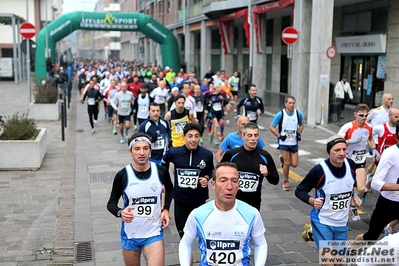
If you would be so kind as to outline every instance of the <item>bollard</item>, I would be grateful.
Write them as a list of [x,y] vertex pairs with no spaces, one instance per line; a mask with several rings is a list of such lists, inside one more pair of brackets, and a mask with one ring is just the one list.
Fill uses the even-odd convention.
[[65,94],[63,95],[64,101],[64,113],[65,117],[64,119],[65,121],[64,126],[67,127],[67,105],[66,100],[66,96]]
[[64,104],[65,103],[61,102],[61,137],[63,142],[65,139],[64,124]]
[[73,85],[72,87],[72,83],[71,81],[68,85],[68,109],[70,109],[71,95],[72,89]]

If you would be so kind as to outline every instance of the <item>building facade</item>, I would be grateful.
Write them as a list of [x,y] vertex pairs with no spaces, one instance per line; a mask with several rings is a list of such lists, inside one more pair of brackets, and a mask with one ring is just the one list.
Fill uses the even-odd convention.
[[[150,15],[175,33],[180,47],[180,58],[184,69],[196,72],[199,77],[203,77],[210,65],[213,70],[224,69],[230,76],[234,70],[238,70],[241,74],[247,71],[252,74],[252,83],[257,84],[259,96],[268,93],[293,94],[297,99],[297,108],[303,111],[309,125],[313,126],[328,120],[328,112],[322,112],[323,107],[328,110],[332,96],[331,89],[344,73],[348,75],[354,96],[353,103],[367,103],[372,107],[380,105],[383,92],[390,92],[398,97],[399,91],[395,85],[399,79],[397,50],[399,33],[399,2],[391,0],[317,0],[242,1],[238,0],[219,1],[203,0],[138,0],[121,3],[122,12],[140,12]],[[163,66],[158,44],[140,33],[121,33],[121,57],[130,60],[135,59]],[[282,40],[282,31],[291,25],[298,30],[298,41],[292,45],[286,45]],[[337,52],[327,55],[327,51],[333,45]]]

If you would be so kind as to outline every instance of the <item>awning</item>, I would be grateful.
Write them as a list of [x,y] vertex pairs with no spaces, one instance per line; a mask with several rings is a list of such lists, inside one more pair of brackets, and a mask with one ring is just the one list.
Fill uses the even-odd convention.
[[263,32],[263,14],[266,13],[276,11],[284,8],[289,7],[294,5],[294,0],[278,0],[280,1],[271,2],[256,6],[253,8],[254,20],[254,30],[256,38],[257,52],[262,54],[263,50],[261,41],[263,38],[262,34]]
[[247,41],[248,47],[250,42],[249,33],[248,12],[247,8],[239,11],[228,14],[223,16],[219,18],[218,22],[219,26],[219,30],[221,37],[222,43],[224,50],[225,54],[230,54],[231,52],[231,32],[230,21],[243,17],[244,19],[244,26],[245,36],[247,37]]

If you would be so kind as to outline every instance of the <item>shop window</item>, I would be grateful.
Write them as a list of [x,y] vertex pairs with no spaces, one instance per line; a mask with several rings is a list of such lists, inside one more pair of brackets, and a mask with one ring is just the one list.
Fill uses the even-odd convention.
[[219,29],[212,29],[211,34],[211,49],[220,49],[221,47],[221,37],[219,31]]

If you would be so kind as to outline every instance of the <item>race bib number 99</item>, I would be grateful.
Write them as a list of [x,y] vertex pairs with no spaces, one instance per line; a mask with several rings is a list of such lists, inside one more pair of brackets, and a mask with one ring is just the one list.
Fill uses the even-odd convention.
[[206,239],[206,251],[207,260],[210,265],[237,265],[239,260],[239,253],[240,241],[236,240],[212,240]]
[[177,173],[178,181],[178,186],[182,188],[190,188],[195,189],[197,188],[200,171],[197,169],[176,169]]
[[297,131],[293,130],[285,130],[287,138],[287,140],[294,140],[296,135],[295,132]]
[[336,194],[331,194],[330,197],[330,211],[333,212],[345,211],[348,208],[349,204],[350,199],[351,201],[352,192],[350,191],[348,192]]
[[134,208],[132,212],[135,218],[147,219],[151,219],[154,218],[154,213],[155,207],[157,203],[157,197],[155,196],[153,197],[147,197],[133,198],[132,201],[132,205]]
[[241,172],[240,170],[239,175],[239,189],[244,192],[255,192],[257,189],[259,182],[259,177],[257,174],[246,172]]

